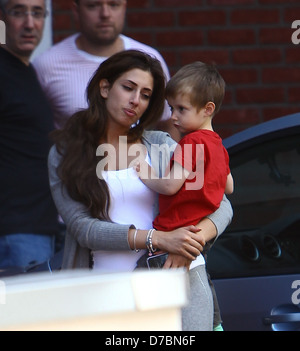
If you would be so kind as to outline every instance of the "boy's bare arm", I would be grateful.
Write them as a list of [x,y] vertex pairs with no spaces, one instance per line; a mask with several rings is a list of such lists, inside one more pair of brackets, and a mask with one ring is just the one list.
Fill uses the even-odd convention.
[[148,165],[143,164],[136,168],[137,172],[140,174],[140,178],[144,184],[153,190],[161,194],[168,195],[173,195],[177,193],[180,189],[189,175],[189,172],[185,169],[178,163],[176,161],[173,166],[169,173],[162,178],[158,178],[153,168]]
[[227,180],[225,188],[225,194],[228,195],[232,194],[234,190],[234,182],[231,172],[229,175],[228,173]]

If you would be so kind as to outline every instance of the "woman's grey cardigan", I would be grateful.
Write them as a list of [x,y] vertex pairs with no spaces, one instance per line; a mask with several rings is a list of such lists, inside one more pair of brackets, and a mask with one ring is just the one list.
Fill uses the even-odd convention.
[[[82,203],[74,201],[69,195],[65,187],[57,174],[57,168],[60,162],[61,156],[57,151],[54,145],[50,151],[48,161],[50,184],[53,197],[58,211],[67,227],[62,269],[85,268],[89,268],[90,250],[130,250],[128,239],[128,231],[132,224],[124,225],[98,220],[92,217],[87,209]],[[158,131],[145,131],[142,140],[148,151],[151,159],[151,152],[155,154],[158,151],[164,146],[174,151],[175,141],[166,133]],[[209,217],[215,225],[219,236],[222,233],[230,222],[233,214],[231,205],[225,196],[219,209]],[[170,156],[168,152],[159,152],[159,162],[155,163],[154,157],[151,161],[157,172],[161,176],[164,172]],[[159,209],[157,205],[156,211]]]

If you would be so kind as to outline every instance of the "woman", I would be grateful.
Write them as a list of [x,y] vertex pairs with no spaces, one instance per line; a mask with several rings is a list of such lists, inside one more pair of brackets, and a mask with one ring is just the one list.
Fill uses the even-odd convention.
[[[131,166],[138,155],[129,151],[146,147],[149,161],[160,175],[164,174],[168,160],[163,159],[169,153],[153,152],[153,147],[165,146],[172,147],[175,143],[166,133],[146,130],[156,123],[164,108],[164,94],[165,80],[159,61],[141,52],[132,50],[122,52],[112,56],[101,64],[91,80],[87,89],[88,108],[75,114],[68,122],[63,130],[54,132],[55,145],[49,153],[49,165],[50,183],[55,203],[67,227],[63,268],[88,268],[117,271],[133,269],[146,248],[159,249],[170,253],[164,268],[184,266],[184,262],[193,260],[200,255],[204,245],[225,229],[231,219],[232,211],[228,200],[224,199],[219,210],[199,224],[201,231],[193,226],[177,229],[171,232],[152,231],[152,222],[157,212],[157,196],[140,181]],[[197,329],[208,330],[212,327],[212,300],[204,265],[196,268],[196,280],[190,273],[192,298],[201,299],[200,308],[185,309],[183,315],[183,329],[193,329],[195,324]],[[155,154],[158,159],[151,158]]]

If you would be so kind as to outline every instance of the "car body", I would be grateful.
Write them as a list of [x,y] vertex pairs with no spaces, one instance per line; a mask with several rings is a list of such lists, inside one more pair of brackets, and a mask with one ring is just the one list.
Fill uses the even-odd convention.
[[229,196],[234,212],[234,217],[232,223],[216,242],[208,254],[207,266],[216,289],[223,321],[224,330],[300,330],[300,112],[260,124],[238,133],[224,140],[224,145],[227,149],[230,157],[230,166],[235,182],[235,189],[233,194]]

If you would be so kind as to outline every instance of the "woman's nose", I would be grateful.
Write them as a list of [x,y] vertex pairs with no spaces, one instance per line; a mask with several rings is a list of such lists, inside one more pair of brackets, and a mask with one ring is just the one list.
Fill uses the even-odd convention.
[[139,102],[139,93],[137,92],[133,92],[131,96],[130,103],[135,104],[133,105],[137,105]]

